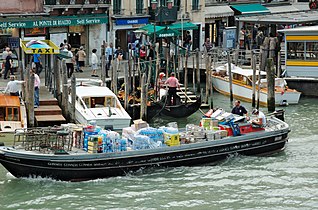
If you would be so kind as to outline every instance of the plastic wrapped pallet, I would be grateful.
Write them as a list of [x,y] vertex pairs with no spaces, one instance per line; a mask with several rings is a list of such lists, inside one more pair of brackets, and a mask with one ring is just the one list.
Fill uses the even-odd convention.
[[140,119],[138,120],[134,120],[134,125],[137,132],[139,129],[149,127],[149,124],[146,122]]

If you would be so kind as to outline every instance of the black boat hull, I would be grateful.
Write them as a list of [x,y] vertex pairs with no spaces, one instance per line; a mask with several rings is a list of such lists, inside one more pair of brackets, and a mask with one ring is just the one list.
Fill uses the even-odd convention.
[[215,164],[233,154],[252,155],[259,155],[277,152],[283,150],[285,147],[289,130],[270,135],[260,138],[256,135],[245,140],[243,136],[225,140],[209,141],[204,142],[179,146],[139,151],[134,151],[119,153],[113,153],[73,155],[32,155],[25,153],[21,153],[11,150],[6,147],[0,147],[0,161],[7,170],[16,177],[47,177],[64,181],[79,181],[102,178],[124,175],[127,173],[133,172],[140,169],[159,166],[164,167],[192,166],[206,164]]
[[[184,118],[189,116],[198,111],[201,105],[201,99],[199,96],[195,102],[191,102],[183,103],[177,105],[171,106],[165,106],[163,101],[154,103],[150,106],[147,107],[147,118],[146,120],[148,121],[152,119],[157,116],[165,116],[177,118]],[[127,110],[128,114],[132,117],[133,120],[138,119],[140,119],[140,106],[136,105],[134,106],[129,106]]]

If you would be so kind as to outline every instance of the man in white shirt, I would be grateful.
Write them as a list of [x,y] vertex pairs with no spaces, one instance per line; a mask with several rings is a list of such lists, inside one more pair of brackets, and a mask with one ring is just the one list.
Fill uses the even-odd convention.
[[15,76],[13,75],[10,76],[10,81],[8,82],[6,87],[5,92],[6,93],[10,94],[12,96],[19,96],[19,92],[21,89],[21,84],[25,82],[23,81],[21,81],[15,80]]
[[266,125],[266,118],[264,113],[256,109],[255,108],[252,112],[252,115],[257,115],[257,118],[253,120],[252,119],[252,123],[255,125],[258,125],[260,127],[265,127]]
[[92,68],[92,72],[91,76],[94,77],[98,77],[96,70],[97,70],[98,66],[98,58],[96,54],[97,50],[95,49],[93,49],[92,52],[91,60]]

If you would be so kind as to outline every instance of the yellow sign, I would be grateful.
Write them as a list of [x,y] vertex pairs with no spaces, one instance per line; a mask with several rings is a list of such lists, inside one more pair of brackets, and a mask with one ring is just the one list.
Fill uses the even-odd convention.
[[60,51],[59,47],[54,44],[54,43],[49,40],[44,40],[38,41],[44,44],[44,47],[39,47],[41,48],[37,47],[41,45],[37,44],[36,47],[31,47],[32,45],[28,46],[30,45],[28,43],[31,41],[24,41],[20,40],[20,45],[23,50],[26,54],[59,54],[60,52]]

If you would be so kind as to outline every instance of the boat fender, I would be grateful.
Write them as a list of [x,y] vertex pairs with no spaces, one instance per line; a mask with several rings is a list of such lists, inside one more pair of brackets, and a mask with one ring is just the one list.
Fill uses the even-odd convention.
[[0,146],[5,146],[4,142],[0,142]]

